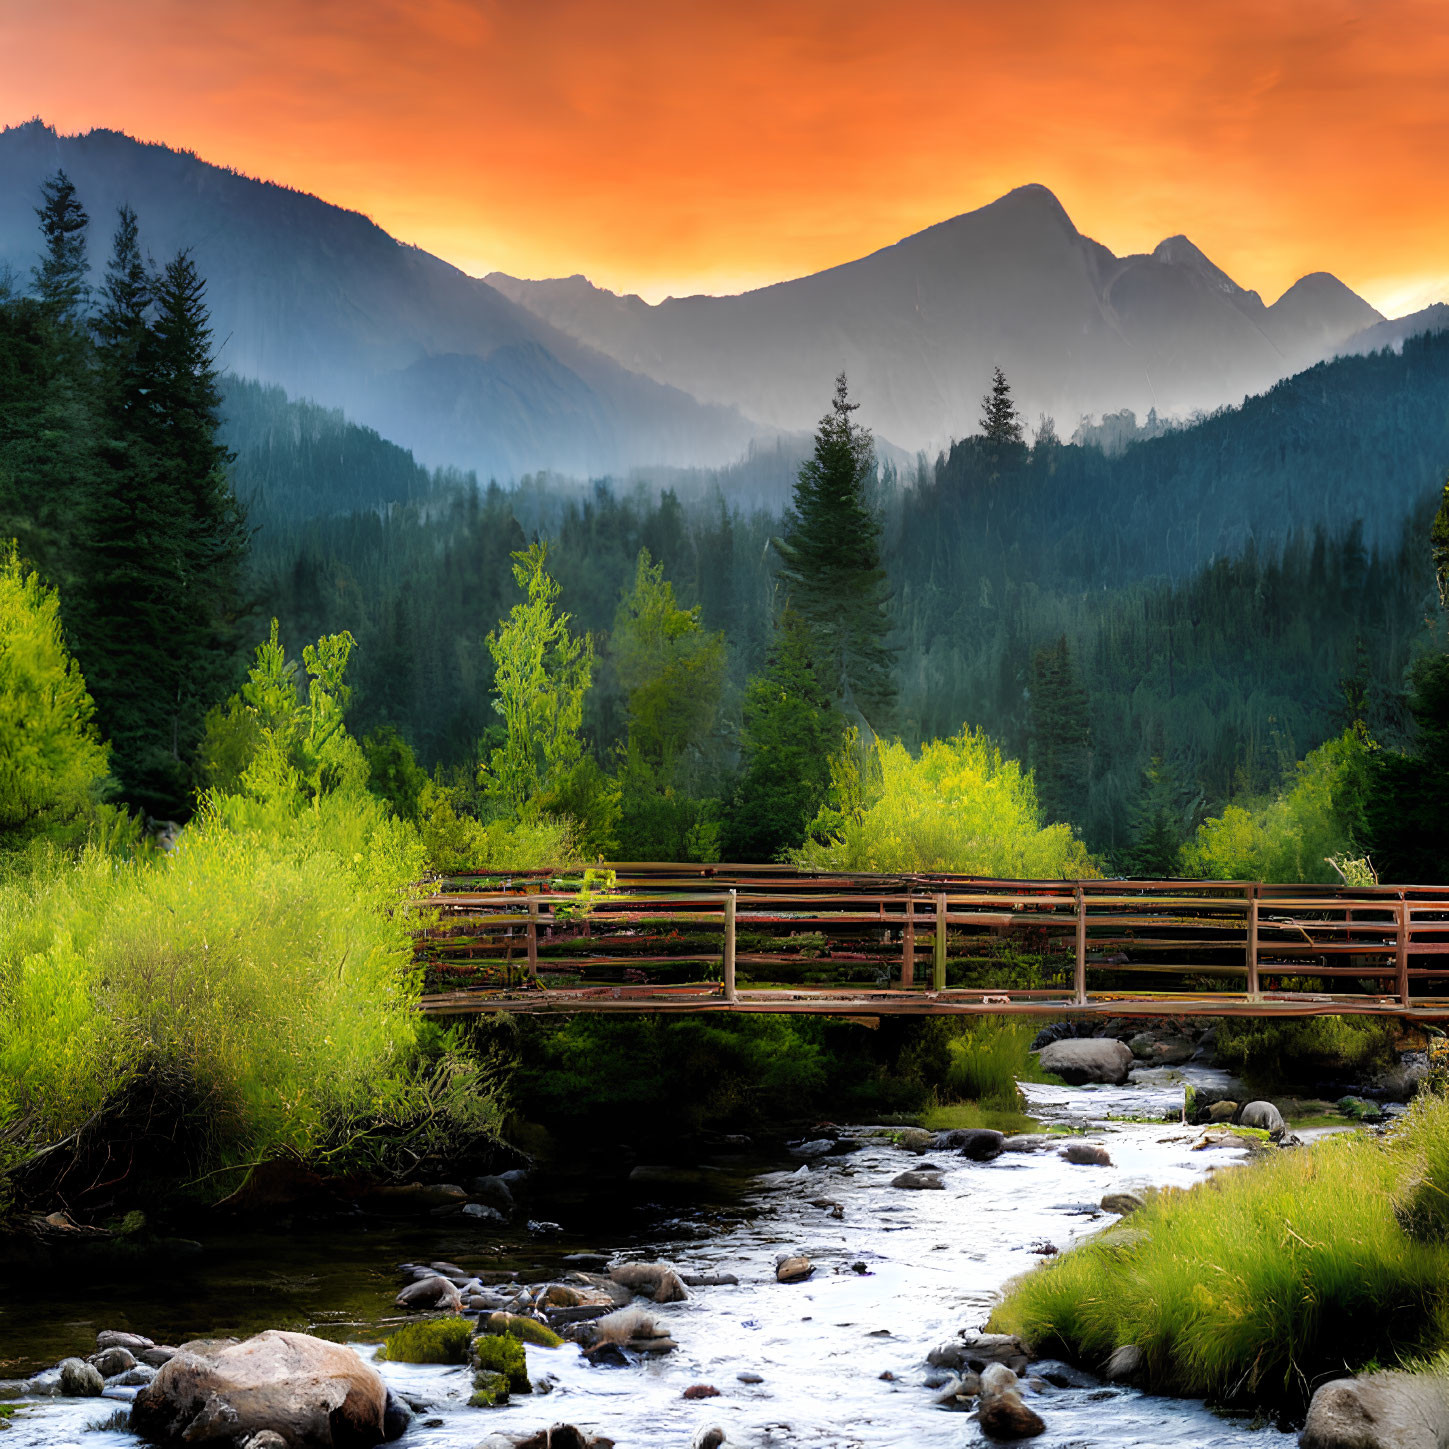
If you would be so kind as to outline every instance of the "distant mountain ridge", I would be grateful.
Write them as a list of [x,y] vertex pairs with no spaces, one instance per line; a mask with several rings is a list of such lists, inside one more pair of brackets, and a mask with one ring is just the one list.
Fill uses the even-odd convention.
[[1049,190],[1030,185],[852,263],[734,297],[670,299],[656,306],[596,289],[581,276],[550,282],[471,278],[444,261],[395,240],[366,218],[289,188],[251,179],[186,154],[102,129],[71,138],[35,121],[0,131],[0,263],[27,277],[39,244],[33,207],[43,178],[63,165],[92,217],[90,256],[97,279],[105,264],[117,206],[128,201],[139,214],[143,245],[159,258],[190,245],[204,275],[223,367],[335,409],[413,452],[424,466],[453,465],[504,479],[543,470],[593,477],[657,465],[721,465],[740,458],[754,442],[812,431],[843,368],[885,453],[935,448],[973,432],[992,365],[1004,366],[1029,423],[1047,412],[1066,436],[1084,414],[1155,409],[1169,416],[1234,403],[1337,351],[1384,319],[1340,282],[1321,272],[1303,278],[1271,306],[1229,278],[1184,237],[1168,238],[1149,255],[1121,257],[1080,233]]
[[143,247],[161,259],[189,245],[204,276],[221,365],[237,375],[284,387],[290,395],[341,409],[433,465],[454,465],[505,478],[540,469],[597,475],[637,464],[724,462],[736,459],[763,430],[727,408],[703,405],[676,388],[637,375],[554,329],[489,286],[425,252],[398,242],[366,218],[296,191],[236,174],[192,156],[106,130],[65,138],[38,121],[0,131],[0,262],[27,279],[39,245],[34,209],[43,178],[63,166],[90,214],[90,260],[97,279],[104,270],[118,206],[128,201],[138,213]]
[[994,365],[1002,365],[1029,420],[1047,412],[1069,433],[1083,414],[1120,410],[1180,414],[1232,404],[1331,354],[1345,339],[1384,319],[1366,302],[1326,272],[1305,276],[1271,306],[1233,281],[1184,236],[1168,237],[1151,254],[1120,257],[1078,231],[1056,197],[1045,187],[1029,184],[978,210],[938,224],[866,257],[816,274],[731,297],[670,298],[656,305],[598,289],[581,276],[535,283],[493,273],[488,282],[554,326],[644,375],[671,381],[703,400],[737,407],[748,416],[786,430],[809,428],[820,412],[823,382],[842,368],[848,372],[865,421],[905,449],[931,448],[976,429],[981,398]]

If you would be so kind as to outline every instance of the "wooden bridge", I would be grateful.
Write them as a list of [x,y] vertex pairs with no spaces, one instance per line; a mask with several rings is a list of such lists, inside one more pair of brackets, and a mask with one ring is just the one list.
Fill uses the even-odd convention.
[[897,1014],[982,1013],[1125,1016],[1378,1014],[1429,1020],[1449,1015],[1449,886],[1338,887],[1171,880],[1026,881],[947,875],[848,875],[763,866],[623,864],[567,875],[543,872],[477,873],[442,881],[426,902],[428,923],[417,934],[417,957],[425,972],[424,1010],[437,1016],[489,1012],[799,1012],[868,1018]]

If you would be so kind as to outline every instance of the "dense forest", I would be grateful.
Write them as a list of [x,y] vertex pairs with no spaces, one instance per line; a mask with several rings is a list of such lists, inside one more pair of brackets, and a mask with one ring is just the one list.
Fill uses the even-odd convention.
[[887,460],[855,423],[844,378],[817,437],[756,452],[732,469],[581,482],[539,475],[508,484],[420,467],[407,451],[332,411],[215,370],[200,278],[184,252],[160,268],[144,263],[139,220],[122,212],[101,288],[90,293],[83,205],[60,176],[41,199],[41,257],[29,287],[12,278],[1,304],[0,515],[22,558],[59,590],[66,632],[111,747],[110,798],[153,815],[184,819],[216,771],[215,729],[270,618],[285,643],[348,635],[347,721],[380,772],[430,778],[458,810],[486,818],[489,763],[506,733],[493,628],[518,605],[523,551],[543,544],[531,571],[588,655],[570,783],[549,797],[593,855],[770,857],[799,847],[833,789],[825,763],[848,740],[899,739],[910,751],[970,728],[1031,767],[1043,822],[1068,822],[1106,869],[1147,868],[1143,831],[1183,841],[1226,808],[1289,790],[1304,756],[1351,727],[1379,754],[1411,749],[1418,733],[1409,672],[1438,649],[1433,566],[1425,542],[1449,449],[1449,333],[1409,338],[1401,349],[1321,365],[1236,408],[1180,425],[1103,420],[1064,444],[1044,418],[1030,444],[1000,372],[963,440],[935,460]]

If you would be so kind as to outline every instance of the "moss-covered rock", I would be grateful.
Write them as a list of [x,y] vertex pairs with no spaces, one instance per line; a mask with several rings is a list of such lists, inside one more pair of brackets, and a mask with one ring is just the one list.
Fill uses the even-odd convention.
[[495,1310],[479,1321],[481,1331],[488,1334],[506,1336],[541,1347],[559,1347],[564,1340],[546,1325],[533,1318]]
[[480,1369],[474,1376],[474,1390],[469,1400],[470,1406],[483,1408],[503,1405],[509,1402],[510,1380],[506,1374],[492,1369]]
[[530,1392],[531,1386],[527,1371],[526,1354],[523,1344],[519,1339],[508,1335],[482,1334],[472,1341],[471,1362],[480,1375],[490,1372],[504,1375],[510,1390],[519,1393]]
[[377,1354],[378,1359],[396,1362],[419,1363],[462,1364],[468,1362],[472,1325],[468,1319],[451,1316],[446,1318],[428,1319],[405,1325],[387,1338]]

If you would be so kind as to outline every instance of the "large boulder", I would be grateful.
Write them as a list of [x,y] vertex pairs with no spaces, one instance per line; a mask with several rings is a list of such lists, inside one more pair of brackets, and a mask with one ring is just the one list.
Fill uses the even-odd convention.
[[1005,1138],[1003,1133],[992,1129],[978,1128],[946,1130],[937,1134],[936,1145],[940,1150],[957,1150],[961,1156],[978,1161],[989,1161],[1001,1154]]
[[1041,1049],[1038,1059],[1042,1068],[1059,1076],[1072,1085],[1095,1083],[1121,1085],[1127,1083],[1129,1071],[1134,1064],[1133,1054],[1126,1044],[1109,1038],[1085,1038],[1051,1042]]
[[927,1365],[937,1368],[947,1368],[959,1373],[973,1371],[979,1374],[992,1364],[1003,1364],[1018,1374],[1024,1373],[1031,1361],[1031,1355],[1024,1341],[1018,1335],[985,1333],[964,1334],[958,1339],[931,1350],[927,1356]]
[[1315,1390],[1299,1442],[1302,1449],[1440,1449],[1449,1444],[1449,1375],[1385,1372],[1331,1381]]
[[266,1431],[279,1434],[292,1449],[372,1449],[385,1438],[387,1390],[378,1373],[350,1349],[309,1335],[269,1330],[239,1343],[192,1344],[177,1353],[137,1395],[131,1413],[131,1431],[150,1442],[231,1449]]
[[1286,1123],[1276,1106],[1269,1102],[1260,1100],[1246,1103],[1242,1106],[1237,1114],[1236,1119],[1239,1125],[1266,1131],[1271,1139],[1280,1139],[1286,1131]]
[[944,1182],[937,1172],[929,1171],[906,1171],[893,1178],[890,1184],[892,1188],[904,1190],[944,1190]]

